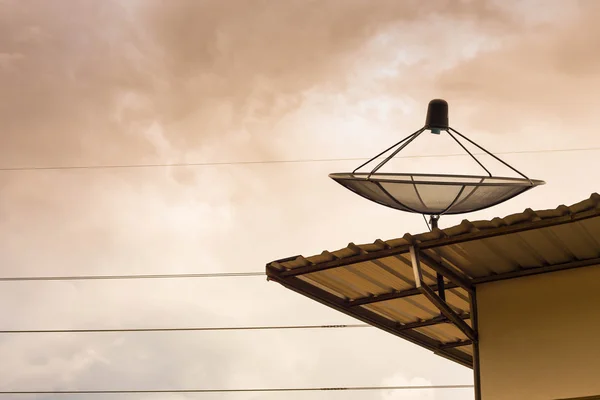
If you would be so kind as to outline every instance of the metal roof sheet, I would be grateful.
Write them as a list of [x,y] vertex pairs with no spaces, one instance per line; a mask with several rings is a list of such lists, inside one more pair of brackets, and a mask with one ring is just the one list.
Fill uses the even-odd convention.
[[486,221],[464,221],[456,226],[416,235],[406,234],[401,238],[361,245],[351,243],[345,248],[309,257],[298,256],[271,262],[266,267],[268,278],[324,304],[427,348],[443,356],[467,366],[472,366],[473,360],[472,340],[456,324],[452,324],[416,283],[410,251],[411,246],[419,250],[423,282],[434,290],[438,289],[437,272],[444,271],[445,302],[455,315],[472,327],[470,293],[465,286],[547,272],[600,264],[600,195],[593,193],[590,198],[569,207],[562,205],[555,209],[534,211],[528,208],[524,212]]

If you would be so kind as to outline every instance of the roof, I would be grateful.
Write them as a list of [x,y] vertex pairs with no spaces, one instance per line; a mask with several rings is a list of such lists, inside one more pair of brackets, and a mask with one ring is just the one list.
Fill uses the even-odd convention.
[[[473,288],[482,283],[531,275],[600,264],[600,194],[594,193],[590,198],[569,207],[562,205],[555,209],[534,211],[528,208],[524,212],[486,221],[464,221],[456,226],[416,235],[406,234],[401,238],[361,245],[349,244],[346,248],[309,257],[297,256],[271,262],[266,267],[268,279],[358,319],[431,350],[435,353],[469,367],[473,366],[473,337],[469,333],[469,327],[473,327],[476,307]],[[416,283],[414,263],[418,266],[422,281]],[[439,303],[440,296],[449,310]]]

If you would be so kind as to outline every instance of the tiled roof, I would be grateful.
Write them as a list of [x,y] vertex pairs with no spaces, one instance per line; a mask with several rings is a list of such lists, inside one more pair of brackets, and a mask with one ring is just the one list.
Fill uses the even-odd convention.
[[[472,365],[472,346],[463,332],[440,316],[440,312],[416,287],[409,249],[413,245],[420,250],[424,282],[435,289],[437,284],[436,273],[441,268],[473,285],[491,281],[584,266],[600,264],[600,195],[593,193],[590,198],[568,207],[563,205],[551,210],[531,210],[488,221],[464,221],[456,226],[416,235],[406,234],[401,238],[361,245],[350,244],[345,248],[308,257],[298,256],[267,263],[267,274],[270,279],[338,310],[425,347],[464,365]],[[446,301],[456,314],[470,324],[470,312],[469,293],[452,279],[445,279]]]

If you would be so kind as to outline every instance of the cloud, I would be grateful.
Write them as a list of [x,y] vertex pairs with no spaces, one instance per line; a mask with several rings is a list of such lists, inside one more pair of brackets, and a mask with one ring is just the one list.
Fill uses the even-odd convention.
[[[4,133],[1,137],[2,159],[8,165],[39,165],[102,161],[107,158],[128,154],[134,157],[153,151],[147,142],[127,132],[128,124],[113,118],[118,98],[128,92],[140,93],[150,91],[152,81],[143,65],[139,64],[139,50],[143,41],[136,36],[130,17],[117,2],[69,1],[47,2],[34,0],[29,2],[5,2],[1,5],[0,20],[1,32],[0,47],[3,53],[18,54],[18,58],[12,58],[11,67],[0,71],[0,79],[4,101],[0,113],[4,126]],[[135,124],[146,125],[143,114],[136,116]]]
[[[0,161],[5,166],[79,165],[354,157],[371,155],[421,126],[424,115],[423,105],[432,97],[450,97],[452,121],[489,131],[547,121],[589,127],[596,100],[592,86],[597,83],[594,24],[589,21],[597,7],[597,2],[549,2],[451,1],[333,0],[313,1],[217,0],[71,1],[0,1]],[[327,172],[346,169],[352,163],[304,164],[0,173],[0,271],[5,275],[153,273],[261,270],[270,259],[389,237],[424,228],[419,216],[400,215],[371,205],[344,192],[326,178]],[[337,331],[243,335],[183,335],[2,337],[1,385],[49,387],[63,385],[83,387],[277,386],[346,385],[353,382],[377,383],[386,375],[390,384],[470,380],[470,372],[382,332],[366,333]],[[246,280],[44,284],[3,284],[1,307],[8,327],[240,325],[350,321],[344,316],[259,278]],[[397,391],[383,398],[431,398],[437,393]],[[381,393],[344,394],[349,399],[381,398]],[[564,141],[554,127],[545,140]],[[419,167],[426,162],[404,161],[403,168]],[[504,138],[491,140],[497,145],[513,144]],[[333,392],[322,393],[324,399],[340,398]],[[275,395],[261,394],[246,398],[268,399]],[[539,137],[523,135],[518,138],[539,142]],[[561,182],[572,182],[566,171]]]
[[[506,19],[505,14],[487,3],[468,4],[462,1],[420,2],[379,1],[374,8],[371,2],[330,0],[316,3],[300,1],[275,2],[261,0],[224,2],[214,1],[152,1],[125,3],[114,1],[47,2],[36,0],[28,2],[5,2],[1,7],[11,12],[3,13],[1,43],[4,68],[0,76],[4,95],[12,100],[2,108],[0,116],[9,135],[3,135],[1,148],[13,150],[1,156],[9,165],[125,162],[160,158],[161,154],[144,133],[158,124],[169,142],[179,150],[177,156],[202,155],[205,148],[223,141],[223,137],[247,130],[251,135],[232,151],[253,153],[261,159],[273,154],[269,144],[273,134],[270,124],[301,105],[305,91],[318,87],[340,94],[353,84],[353,75],[361,63],[360,51],[374,36],[392,26],[410,25],[431,15],[465,18],[485,24]],[[384,54],[396,46],[405,47],[400,41],[377,51]]]
[[[402,390],[394,390],[385,392],[380,399],[387,400],[394,400],[398,399],[407,400],[432,400],[437,398],[434,390],[410,389]],[[430,386],[434,383],[424,378],[420,377],[407,378],[403,373],[399,373],[387,378],[383,382],[382,386]]]
[[527,16],[541,15],[545,19],[523,22],[518,30],[504,33],[504,38],[500,45],[446,71],[436,78],[436,84],[445,95],[458,99],[461,106],[467,104],[470,110],[470,123],[479,128],[494,132],[537,127],[538,130],[569,129],[574,137],[585,138],[586,133],[578,129],[590,123],[595,117],[594,111],[599,100],[594,90],[588,90],[600,84],[600,56],[593,50],[600,45],[598,28],[592,21],[600,10],[597,2],[584,0],[576,2],[544,2],[541,13],[528,11]]

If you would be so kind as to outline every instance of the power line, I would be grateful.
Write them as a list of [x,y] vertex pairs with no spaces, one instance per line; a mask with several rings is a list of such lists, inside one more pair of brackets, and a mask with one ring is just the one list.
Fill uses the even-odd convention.
[[195,274],[191,273],[177,274],[152,274],[130,275],[91,275],[58,276],[43,276],[21,277],[0,277],[0,282],[34,281],[73,281],[96,280],[126,280],[149,279],[169,279],[192,278],[221,278],[266,276],[265,272],[226,272],[224,273],[201,273]]
[[[362,161],[370,159],[368,158],[330,158],[326,159],[307,159],[285,160],[247,161],[217,162],[200,162],[160,163],[136,164],[83,165],[59,166],[23,167],[4,167],[0,168],[0,172],[32,171],[86,170],[115,169],[133,169],[167,167],[195,167],[216,166],[239,165],[257,165],[280,164],[307,163],[329,162],[350,161]],[[518,151],[499,152],[494,154],[501,155],[550,153],[567,152],[594,151],[600,150],[600,147],[589,147],[585,148],[557,149],[528,150]],[[463,152],[450,154],[403,156],[397,157],[401,159],[444,158],[466,156]],[[475,155],[485,155],[485,153],[472,153]]]
[[0,395],[56,395],[63,394],[67,395],[80,394],[165,394],[188,393],[229,393],[252,392],[304,392],[327,391],[367,391],[390,390],[429,390],[452,389],[462,389],[473,388],[473,385],[421,385],[417,386],[365,386],[343,387],[315,387],[293,388],[251,388],[229,389],[175,389],[153,390],[78,390],[53,391],[0,391]]
[[106,329],[55,329],[33,330],[0,330],[0,334],[32,334],[65,333],[120,333],[143,332],[173,332],[196,331],[248,331],[271,330],[330,329],[361,328],[372,327],[371,325],[365,324],[334,324],[330,325],[299,325],[277,326],[256,326],[234,327],[191,327],[169,328],[128,328]]

